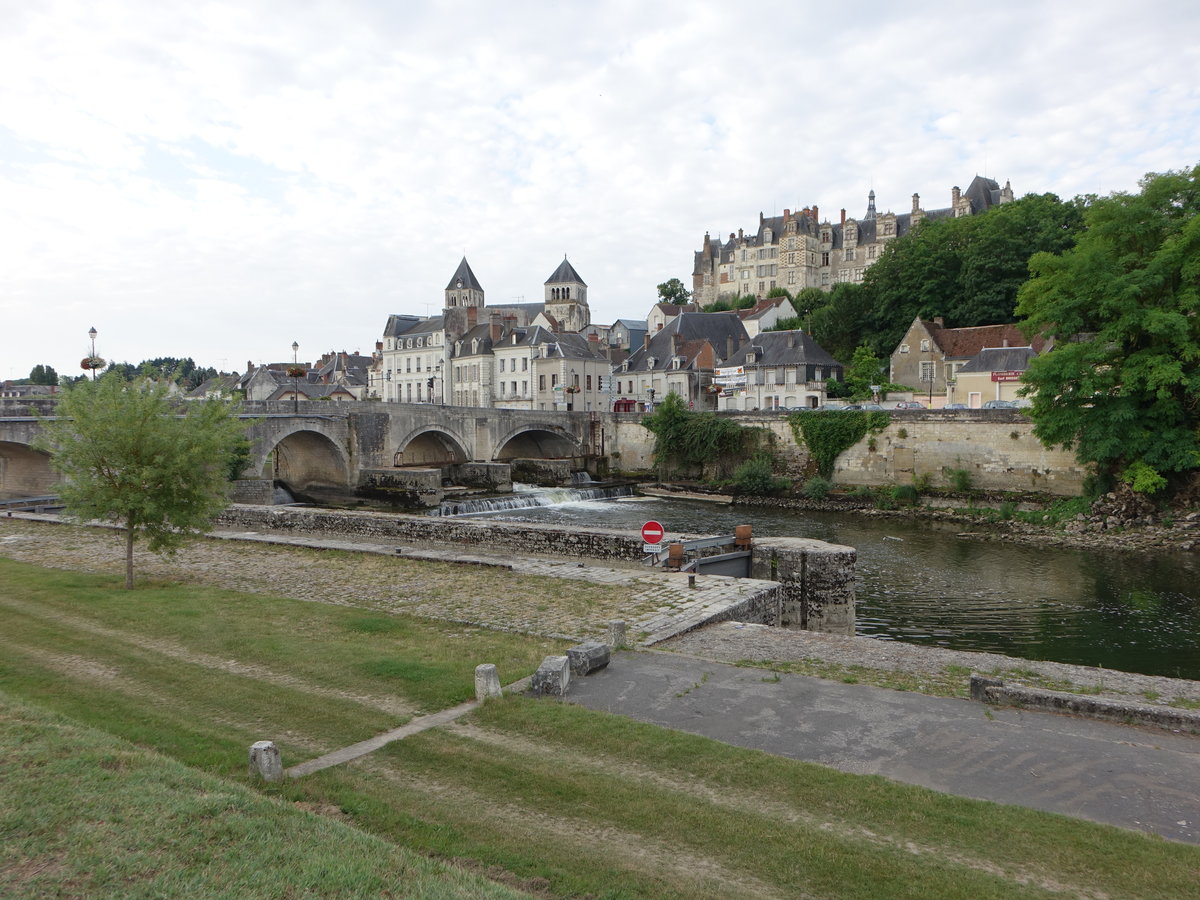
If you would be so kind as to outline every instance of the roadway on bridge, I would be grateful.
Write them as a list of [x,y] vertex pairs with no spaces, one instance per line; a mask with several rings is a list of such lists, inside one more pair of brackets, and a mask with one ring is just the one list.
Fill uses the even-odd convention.
[[675,653],[643,651],[616,653],[608,669],[571,681],[568,699],[583,706],[857,774],[874,774],[952,794],[1014,804],[1149,832],[1183,842],[1200,843],[1200,737],[1010,708],[993,709],[975,702],[784,674],[777,680],[763,669],[735,667]]

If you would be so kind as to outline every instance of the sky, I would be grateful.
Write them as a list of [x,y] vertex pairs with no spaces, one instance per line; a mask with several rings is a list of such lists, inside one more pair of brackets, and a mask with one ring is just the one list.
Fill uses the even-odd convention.
[[0,379],[23,378],[39,363],[76,376],[95,327],[97,354],[113,362],[191,356],[198,365],[239,372],[261,362],[316,358],[331,350],[371,352],[390,314],[438,315],[447,283],[465,254],[491,303],[542,300],[542,284],[566,255],[587,284],[593,322],[646,317],[659,283],[676,276],[690,286],[693,257],[706,232],[757,231],[758,217],[818,204],[823,218],[862,215],[872,188],[880,211],[907,212],[916,192],[927,210],[949,206],[950,189],[981,173],[1026,193],[1087,194],[1135,191],[1142,175],[1200,163],[1200,5],[1192,0],[1044,0],[747,4],[629,0],[475,3],[108,0],[104,2],[0,2]]

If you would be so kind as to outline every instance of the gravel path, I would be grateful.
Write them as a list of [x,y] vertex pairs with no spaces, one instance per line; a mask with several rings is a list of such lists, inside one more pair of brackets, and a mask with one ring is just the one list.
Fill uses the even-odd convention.
[[[555,637],[601,637],[612,618],[635,622],[670,603],[660,579],[647,578],[644,570],[580,566],[579,562],[536,557],[489,556],[483,548],[428,547],[428,564],[368,554],[320,558],[270,544],[230,541],[203,540],[191,543],[171,559],[139,551],[136,561],[138,576],[203,582],[226,588],[343,605],[362,605]],[[660,645],[663,649],[722,662],[809,662],[944,679],[947,671],[1036,673],[1045,679],[1080,686],[1090,693],[1164,703],[1179,699],[1200,703],[1200,682],[972,652],[725,622],[694,631]],[[48,524],[16,517],[0,519],[0,556],[57,568],[117,574],[123,573],[122,538],[112,530]],[[522,577],[537,575],[571,580],[571,587],[551,593],[513,589]],[[511,581],[499,589],[497,569],[448,564],[457,561],[512,567]],[[398,563],[406,563],[403,580],[397,580]]]

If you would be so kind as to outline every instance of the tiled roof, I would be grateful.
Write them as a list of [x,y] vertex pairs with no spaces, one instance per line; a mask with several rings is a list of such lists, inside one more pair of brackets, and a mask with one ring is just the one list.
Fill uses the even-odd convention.
[[545,282],[546,285],[565,283],[578,283],[586,286],[586,284],[571,265],[564,255],[564,259],[556,269]]
[[842,366],[809,335],[802,331],[762,332],[744,345],[725,361],[726,366],[744,365],[747,353],[753,352],[757,356],[753,366],[787,366],[809,364],[824,366]]
[[[1005,324],[959,328],[945,328],[932,321],[922,320],[923,325],[947,358],[967,359],[987,348],[1020,347],[1031,344],[1015,324]],[[1041,352],[1046,342],[1041,336],[1033,338],[1032,345],[1035,351]]]

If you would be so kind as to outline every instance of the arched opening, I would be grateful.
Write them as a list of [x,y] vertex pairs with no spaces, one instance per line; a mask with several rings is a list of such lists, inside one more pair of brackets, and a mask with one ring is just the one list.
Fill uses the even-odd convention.
[[0,441],[0,499],[49,496],[56,493],[56,486],[62,477],[50,466],[50,455],[20,443]]
[[431,467],[451,465],[467,461],[469,457],[453,436],[438,430],[431,429],[410,436],[405,444],[395,454],[393,464],[398,467],[409,466]]
[[533,427],[510,436],[499,445],[492,459],[498,461],[505,461],[515,459],[566,459],[578,456],[580,452],[573,439],[565,435],[550,430]]
[[341,450],[327,436],[311,431],[297,431],[283,438],[273,449],[268,460],[264,475],[283,485],[298,499],[314,501],[321,497],[347,494],[350,490],[348,466]]

